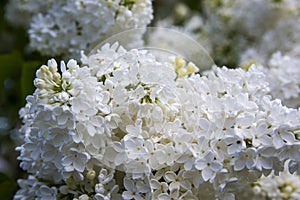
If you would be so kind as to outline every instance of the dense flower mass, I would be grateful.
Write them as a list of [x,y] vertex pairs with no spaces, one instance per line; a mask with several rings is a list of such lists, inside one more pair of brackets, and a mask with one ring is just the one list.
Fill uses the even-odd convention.
[[[111,35],[127,29],[138,28],[143,28],[147,26],[153,18],[152,11],[152,4],[151,0],[98,0],[94,1],[86,0],[81,0],[69,1],[63,0],[59,1],[47,0],[30,0],[26,1],[20,0],[11,0],[7,7],[6,18],[13,24],[24,26],[28,28],[31,49],[39,51],[40,53],[53,56],[60,55],[80,57],[80,50],[86,49],[92,46],[97,42],[105,39]],[[135,35],[136,39],[141,35]]]
[[[273,53],[280,51],[294,55],[299,54],[299,45],[295,44],[300,42],[299,26],[294,25],[299,23],[299,1],[295,0],[268,0],[264,1],[256,0],[251,1],[235,0],[205,0],[204,5],[207,15],[207,25],[204,30],[207,31],[209,39],[211,42],[211,47],[217,60],[222,60],[227,58],[228,63],[234,63],[238,62],[242,64],[250,59],[255,60],[259,63],[265,65]],[[219,33],[213,35],[211,33]]]
[[299,176],[291,175],[288,171],[286,167],[285,170],[278,175],[271,174],[270,176],[263,176],[257,181],[250,184],[246,185],[246,187],[240,188],[238,195],[240,198],[258,200],[272,199],[277,200],[287,199],[292,200],[296,200],[300,199],[300,180]]
[[[300,51],[299,44],[300,40],[299,27],[300,14],[299,10],[300,2],[297,0],[253,0],[249,1],[241,0],[204,0],[199,2],[201,10],[192,11],[185,6],[180,4],[175,7],[175,17],[169,15],[164,19],[158,21],[157,26],[171,27],[172,24],[181,25],[180,28],[194,37],[205,47],[218,65],[225,65],[231,67],[236,67],[241,64],[247,63],[250,60],[255,60],[258,64],[266,65],[273,54],[279,51],[294,56],[299,56]],[[176,16],[181,16],[182,23],[177,23]]]
[[[299,107],[300,98],[299,93],[299,78],[300,74],[298,65],[300,52],[300,33],[298,24],[300,19],[299,7],[300,7],[299,1],[295,0],[268,0],[264,1],[256,0],[251,1],[237,0],[204,0],[199,3],[202,9],[201,12],[191,10],[183,4],[178,4],[175,8],[175,16],[181,16],[183,21],[179,26],[176,17],[168,16],[164,19],[157,22],[156,25],[160,27],[169,27],[175,29],[181,30],[195,39],[208,50],[209,54],[219,66],[225,65],[232,68],[241,67],[247,68],[253,64],[265,66],[265,72],[267,76],[267,80],[270,84],[270,93],[273,97],[281,100],[284,105],[295,108]],[[158,29],[153,37],[161,39],[152,40],[157,43],[161,43],[169,37]]]
[[284,105],[296,108],[300,106],[300,69],[299,64],[300,62],[299,57],[287,55],[282,55],[279,51],[278,53],[273,54],[267,65],[266,71],[268,82],[270,83],[271,95],[275,98],[281,99]]
[[238,188],[258,180],[261,175],[276,174],[283,171],[285,162],[289,161],[291,172],[300,160],[299,144],[300,110],[284,107],[279,100],[273,100],[269,95],[270,89],[264,69],[253,65],[246,70],[242,69],[214,68],[201,74],[193,63],[185,61],[181,56],[174,56],[164,61],[158,60],[150,51],[134,49],[128,51],[117,44],[110,45],[106,44],[94,54],[90,55],[81,54],[81,65],[74,60],[69,60],[67,64],[61,62],[59,67],[54,59],[50,60],[37,71],[34,83],[37,88],[33,94],[27,97],[27,104],[20,112],[24,124],[20,130],[24,143],[18,147],[20,166],[30,174],[27,180],[19,180],[20,189],[15,196],[15,200],[25,197],[51,199],[68,197],[82,199],[196,199],[207,198],[232,199]]

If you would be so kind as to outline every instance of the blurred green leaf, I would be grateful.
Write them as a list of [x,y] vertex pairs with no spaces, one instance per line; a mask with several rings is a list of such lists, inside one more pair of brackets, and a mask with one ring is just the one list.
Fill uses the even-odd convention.
[[29,62],[24,62],[22,68],[21,84],[22,98],[24,101],[26,97],[26,96],[33,93],[35,89],[34,86],[33,81],[35,77],[36,71],[41,65],[42,64],[38,61],[27,61]]
[[181,2],[187,5],[190,9],[195,10],[196,10],[196,11],[200,9],[201,5],[201,1],[197,0],[181,0]]
[[0,188],[1,200],[2,198],[4,199],[8,199],[17,188],[17,183],[11,178],[5,174],[4,173],[0,173]]
[[14,118],[16,111],[20,105],[20,100],[19,96],[20,90],[20,81],[22,65],[23,60],[21,54],[16,51],[12,51],[12,52],[4,54],[0,54],[0,102],[1,114],[5,113],[5,117],[6,116],[10,118]]
[[13,51],[13,52],[5,54],[0,54],[0,90],[2,90],[4,86],[4,81],[9,78],[13,80],[19,79],[21,73],[22,61],[23,63],[21,55],[17,51]]

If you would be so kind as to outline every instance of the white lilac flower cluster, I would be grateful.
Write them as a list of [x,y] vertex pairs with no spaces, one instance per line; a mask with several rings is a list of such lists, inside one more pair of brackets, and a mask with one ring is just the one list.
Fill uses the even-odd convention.
[[256,183],[252,184],[253,190],[252,188],[254,195],[255,193],[255,199],[284,199],[295,200],[300,199],[300,177],[292,175],[289,172],[285,171],[278,176],[271,175],[271,176],[262,178]]
[[28,179],[19,179],[20,188],[14,199],[34,198],[41,199],[140,199],[233,199],[236,185],[241,187],[258,180],[261,175],[276,174],[284,170],[284,162],[289,162],[292,171],[300,160],[299,144],[300,124],[300,110],[284,107],[279,100],[273,100],[268,96],[269,88],[263,69],[253,65],[247,70],[240,69],[214,68],[201,74],[197,73],[199,68],[179,56],[170,57],[167,61],[159,61],[149,51],[135,49],[128,51],[116,44],[111,46],[106,44],[93,55],[81,54],[81,66],[74,60],[69,60],[67,64],[62,62],[59,69],[55,60],[51,59],[37,71],[34,83],[37,88],[33,94],[27,97],[27,104],[20,112],[24,124],[20,130],[24,143],[17,148],[20,152],[20,166],[29,174]]
[[269,199],[280,200],[286,200],[284,199],[292,200],[296,200],[300,199],[300,177],[293,175],[289,173],[286,165],[284,171],[279,173],[279,175],[272,174],[268,176],[263,176],[257,181],[249,184],[242,188],[237,193],[240,199],[263,200]]
[[273,175],[268,177],[264,177],[260,179],[257,183],[252,184],[254,196],[253,200],[254,199],[258,200],[261,199],[261,200],[268,199],[283,199],[296,200],[300,198],[300,184],[300,180],[299,176],[296,176],[292,175],[288,172],[282,172],[279,176],[275,176]]
[[214,55],[217,54],[217,59],[223,60],[227,54],[230,63],[238,62],[242,63],[246,62],[250,59],[254,59],[261,64],[265,65],[268,61],[273,53],[280,51],[294,55],[299,55],[300,51],[298,43],[300,41],[299,26],[294,25],[299,23],[299,1],[295,0],[268,0],[264,1],[256,0],[251,1],[237,0],[205,0],[203,4],[206,15],[206,23],[204,31],[207,31]]
[[169,26],[176,23],[176,16],[181,15],[184,21],[181,28],[196,38],[209,51],[216,62],[222,65],[225,64],[235,68],[238,64],[243,64],[250,59],[254,60],[263,65],[267,64],[273,53],[280,51],[295,56],[299,56],[300,48],[298,44],[300,40],[299,27],[295,24],[299,24],[300,17],[299,9],[300,5],[298,0],[268,0],[264,1],[256,0],[249,1],[241,0],[204,0],[201,4],[201,12],[196,12],[188,9],[180,4],[174,8],[174,17],[169,16],[165,19],[158,21],[157,26]]
[[[97,43],[113,34],[129,29],[136,28],[145,28],[151,21],[153,17],[152,2],[151,0],[98,0],[94,1],[88,0],[79,0],[69,1],[63,0],[59,1],[47,0],[11,0],[7,6],[6,13],[6,18],[13,24],[18,24],[27,27],[29,36],[31,49],[36,50],[43,54],[52,56],[61,55],[76,57],[80,57],[80,50],[89,48]],[[133,36],[138,38],[140,35]]]
[[281,99],[284,105],[296,108],[300,106],[300,66],[299,68],[300,58],[298,57],[294,57],[287,55],[282,55],[279,51],[278,53],[273,54],[267,65],[267,68],[265,68],[265,72],[267,75],[267,79],[270,84],[270,94],[275,98]]
[[[208,34],[212,38],[210,40],[214,55],[219,56],[220,60],[224,58],[229,58],[229,63],[237,62],[241,65],[247,65],[252,62],[260,64],[266,67],[267,80],[270,84],[270,94],[275,98],[280,98],[285,105],[296,108],[300,106],[299,102],[300,98],[299,93],[300,88],[299,81],[300,72],[297,65],[300,54],[300,46],[298,45],[300,41],[299,27],[300,15],[300,2],[295,0],[282,0],[278,1],[274,0],[261,1],[257,0],[252,1],[234,0],[225,1],[204,1],[209,15],[208,22],[203,30],[208,30]],[[209,34],[213,32],[221,33],[219,34]],[[200,34],[205,38],[206,33]],[[230,52],[226,57],[225,52]]]
[[[299,93],[300,87],[299,81],[300,73],[297,64],[300,54],[300,33],[298,24],[300,19],[299,7],[300,7],[299,1],[293,0],[268,0],[264,1],[256,0],[251,1],[237,0],[204,0],[202,4],[203,11],[196,13],[190,10],[184,12],[184,23],[176,28],[184,32],[200,42],[210,54],[218,65],[224,65],[232,67],[240,66],[247,68],[253,63],[264,66],[268,76],[267,80],[270,84],[270,94],[275,98],[282,100],[283,104],[295,108],[299,107],[300,97]],[[156,26],[171,27],[175,23],[175,19],[169,16],[165,19],[158,21]],[[155,37],[161,40],[153,40],[155,43],[168,37],[162,33],[158,29]],[[182,12],[178,9],[175,9],[175,16]]]

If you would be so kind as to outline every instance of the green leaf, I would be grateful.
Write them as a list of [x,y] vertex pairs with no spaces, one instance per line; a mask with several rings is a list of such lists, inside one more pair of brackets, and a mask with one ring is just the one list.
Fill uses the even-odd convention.
[[0,173],[0,189],[1,199],[10,199],[12,194],[17,188],[17,183],[11,178],[5,174],[4,173]]
[[198,11],[199,10],[201,5],[201,1],[197,0],[181,0],[181,2],[187,5],[190,9]]
[[33,93],[35,89],[33,82],[33,81],[35,77],[36,71],[41,65],[41,63],[37,61],[27,61],[29,62],[25,62],[22,67],[21,83],[22,99],[24,99],[25,101],[26,96]]
[[13,52],[6,54],[0,54],[0,89],[2,92],[4,85],[4,81],[8,79],[17,80],[19,79],[21,72],[22,63],[22,59],[21,55],[17,51],[13,51]]
[[12,51],[12,52],[4,54],[0,54],[0,100],[1,112],[5,112],[7,117],[8,116],[13,116],[14,114],[17,110],[20,105],[20,81],[22,65],[23,60],[21,55],[20,53],[16,51]]

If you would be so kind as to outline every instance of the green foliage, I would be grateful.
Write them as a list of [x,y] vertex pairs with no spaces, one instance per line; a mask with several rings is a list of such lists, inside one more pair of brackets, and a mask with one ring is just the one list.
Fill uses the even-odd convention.
[[5,80],[9,78],[12,79],[16,80],[17,79],[20,77],[22,62],[23,62],[22,58],[19,52],[15,51],[13,51],[13,52],[5,54],[1,54],[0,57],[0,80],[1,84],[0,86],[0,90],[3,90],[4,84],[3,84]]
[[201,5],[201,1],[197,0],[199,1],[195,0],[197,1],[193,0],[182,0],[180,1],[187,5],[190,9],[195,10],[199,11],[198,10],[200,9]]
[[21,95],[23,100],[25,100],[26,96],[33,93],[35,88],[34,89],[33,80],[34,80],[36,71],[41,64],[40,63],[42,62],[36,61],[28,61],[23,63],[22,67],[21,84]]
[[13,179],[6,175],[2,173],[0,173],[0,194],[1,199],[4,198],[2,199],[7,199],[11,197],[13,192],[15,191],[17,187],[17,183]]
[[20,106],[20,85],[21,69],[23,60],[20,54],[16,51],[12,51],[11,53],[3,54],[0,55],[0,96],[1,94],[0,101],[0,105],[2,108],[1,107],[0,111],[6,113],[7,117],[15,117],[17,113],[16,113]]

